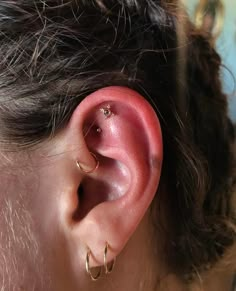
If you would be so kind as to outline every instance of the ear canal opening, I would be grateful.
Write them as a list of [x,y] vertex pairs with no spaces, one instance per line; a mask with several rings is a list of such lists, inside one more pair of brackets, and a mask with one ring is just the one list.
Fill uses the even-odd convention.
[[[77,192],[77,199],[78,203],[72,217],[74,221],[79,221],[83,219],[90,211],[98,205],[107,201],[117,200],[118,199],[127,192],[129,186],[130,174],[125,166],[120,162],[114,159],[108,157],[104,157],[100,156],[99,159],[100,164],[99,171],[94,175],[88,175],[84,177],[79,186]],[[102,175],[99,174],[102,173]]]
[[95,207],[99,204],[100,204],[108,200],[108,194],[106,193],[109,193],[108,185],[105,183],[101,181],[88,178],[83,180],[83,181],[78,188],[77,193],[78,200],[78,204],[75,211],[73,215],[73,220],[75,221],[79,221],[86,217],[87,214]]

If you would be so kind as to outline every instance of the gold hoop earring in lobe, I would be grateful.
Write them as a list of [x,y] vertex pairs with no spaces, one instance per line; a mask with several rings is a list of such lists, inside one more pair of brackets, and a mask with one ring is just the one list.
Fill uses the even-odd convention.
[[110,266],[108,266],[107,259],[107,254],[109,246],[109,245],[106,241],[106,245],[104,251],[104,262],[105,274],[109,274],[110,273],[113,271],[116,259],[115,257],[112,262],[111,261]]
[[86,255],[86,272],[89,274],[92,281],[96,281],[100,278],[102,271],[102,267],[100,267],[98,273],[95,275],[92,274],[89,261],[90,259],[91,254],[91,250],[89,248]]
[[91,154],[94,158],[96,162],[96,164],[94,168],[90,170],[85,170],[81,165],[79,161],[76,161],[76,164],[79,169],[83,172],[87,174],[95,172],[98,168],[99,166],[99,161],[94,153],[90,152]]

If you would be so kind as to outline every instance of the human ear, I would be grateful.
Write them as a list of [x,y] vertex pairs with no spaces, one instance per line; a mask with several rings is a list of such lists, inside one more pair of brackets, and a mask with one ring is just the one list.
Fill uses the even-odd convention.
[[135,231],[146,212],[157,190],[160,178],[163,155],[162,148],[162,137],[160,125],[157,115],[148,102],[139,93],[124,87],[108,87],[99,90],[86,97],[78,106],[74,112],[68,125],[63,134],[65,151],[70,155],[70,160],[75,163],[70,170],[65,171],[64,183],[68,183],[69,192],[62,195],[60,209],[64,234],[68,240],[75,265],[85,256],[88,248],[91,252],[90,267],[103,265],[104,248],[108,242],[109,247],[107,255],[107,261],[111,261],[119,254]]

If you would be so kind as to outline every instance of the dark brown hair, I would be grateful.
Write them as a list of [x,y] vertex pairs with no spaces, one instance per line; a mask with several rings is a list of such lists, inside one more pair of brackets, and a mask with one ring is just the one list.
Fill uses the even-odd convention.
[[[141,93],[154,107],[161,123],[164,143],[164,163],[160,189],[164,186],[166,191],[159,191],[152,207],[162,209],[162,201],[167,202],[166,217],[169,223],[166,233],[168,237],[165,242],[166,258],[172,272],[182,275],[200,272],[207,266],[214,264],[236,240],[235,228],[235,215],[233,207],[234,161],[234,129],[227,115],[227,98],[222,92],[219,74],[221,63],[220,58],[205,36],[192,25],[183,11],[174,1],[152,0],[79,0],[69,1],[49,0],[45,1],[33,0],[5,0],[0,2],[0,139],[2,149],[18,150],[34,146],[56,134],[66,125],[74,109],[86,95],[100,88],[111,85],[127,86]],[[153,221],[157,226],[159,223],[153,213]]]

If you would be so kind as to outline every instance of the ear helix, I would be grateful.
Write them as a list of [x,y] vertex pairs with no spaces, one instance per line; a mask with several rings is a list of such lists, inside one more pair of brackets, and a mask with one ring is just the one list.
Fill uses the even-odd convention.
[[[101,277],[102,273],[102,267],[99,267],[99,269],[96,275],[93,274],[91,269],[90,266],[90,258],[92,254],[90,249],[88,247],[88,250],[86,256],[86,271],[90,277],[92,281],[96,281]],[[111,273],[113,271],[116,259],[115,257],[112,262],[111,261],[110,266],[108,266],[107,259],[107,254],[110,246],[106,241],[106,244],[104,250],[104,256],[103,254],[104,260],[104,265],[105,273],[106,275]]]
[[[76,208],[76,224],[73,229],[74,237],[79,237],[85,249],[82,261],[84,265],[84,274],[88,281],[96,281],[103,277],[110,278],[105,276],[114,273],[116,261],[114,249],[120,252],[136,229],[154,195],[158,181],[159,169],[154,168],[152,162],[154,158],[161,161],[161,135],[158,121],[151,106],[137,93],[125,88],[107,88],[88,97],[87,101],[82,103],[75,116],[72,122],[71,128],[77,128],[79,134],[75,135],[76,139],[72,146],[79,145],[79,138],[83,138],[83,147],[79,156],[74,156],[74,165],[84,178],[79,177],[82,191],[75,194],[82,195],[75,198],[80,199],[80,209]],[[125,212],[131,204],[136,211],[131,213],[127,223],[124,223]],[[127,103],[123,101],[123,91],[128,97]],[[78,182],[75,178],[74,189],[78,189]],[[69,216],[75,208],[73,203],[73,210],[71,207]],[[141,152],[136,159],[131,158]],[[111,242],[116,242],[116,248]],[[83,152],[87,155],[83,157]],[[136,183],[132,183],[135,178]]]

